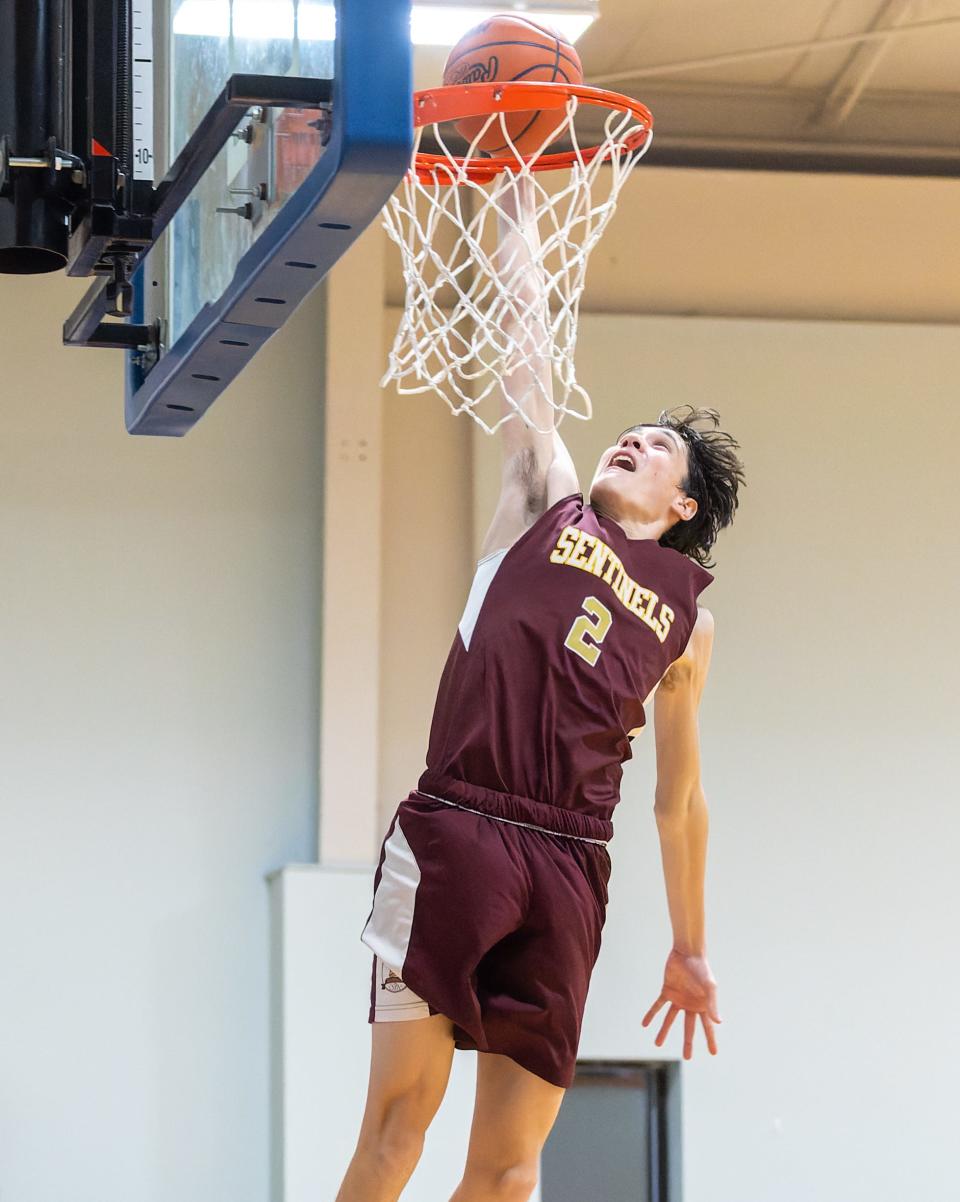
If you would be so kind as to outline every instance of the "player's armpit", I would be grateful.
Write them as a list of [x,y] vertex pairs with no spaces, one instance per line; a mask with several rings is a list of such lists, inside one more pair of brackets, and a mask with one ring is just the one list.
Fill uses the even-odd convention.
[[519,446],[511,455],[504,458],[499,499],[495,513],[480,550],[480,557],[510,546],[550,507],[558,501],[579,491],[577,474],[568,450],[555,430],[551,443],[535,442]]
[[533,520],[558,500],[579,491],[578,476],[571,457],[558,432],[554,430],[550,440],[534,437],[527,441],[521,440],[512,454],[504,456],[500,491],[511,490]]

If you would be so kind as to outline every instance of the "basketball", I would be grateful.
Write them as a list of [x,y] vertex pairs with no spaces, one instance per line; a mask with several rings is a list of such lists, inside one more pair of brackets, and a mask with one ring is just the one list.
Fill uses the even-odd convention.
[[[583,84],[583,70],[577,50],[552,28],[523,16],[511,14],[495,16],[481,23],[465,35],[450,53],[444,70],[443,85],[517,81]],[[518,152],[523,155],[533,154],[563,122],[563,112],[549,110],[511,113],[504,116],[507,132]],[[478,149],[491,156],[509,155],[512,151],[505,139],[501,121],[493,122],[478,144]],[[454,123],[458,133],[471,143],[483,126],[486,117],[469,117]]]

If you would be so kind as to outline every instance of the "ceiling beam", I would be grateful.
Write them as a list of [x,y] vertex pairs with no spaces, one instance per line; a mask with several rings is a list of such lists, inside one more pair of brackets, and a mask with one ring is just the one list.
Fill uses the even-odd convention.
[[792,142],[788,140],[678,137],[667,136],[654,141],[644,161],[648,167],[659,167],[890,176],[960,179],[960,152],[919,145],[897,147],[859,143]]
[[820,106],[811,119],[809,127],[836,129],[844,123],[852,112],[881,62],[889,50],[898,26],[902,26],[917,8],[916,0],[885,0],[870,26],[870,32],[879,31],[886,34],[885,38],[860,44],[852,53],[847,63],[837,76]]
[[690,60],[684,60],[650,66],[639,66],[630,70],[592,75],[590,83],[600,85],[672,75],[714,67],[815,50],[824,50],[876,41],[885,42],[894,37],[960,26],[960,16],[952,16],[902,25],[893,30],[869,30],[855,34],[834,36],[814,41],[805,41],[731,52]]

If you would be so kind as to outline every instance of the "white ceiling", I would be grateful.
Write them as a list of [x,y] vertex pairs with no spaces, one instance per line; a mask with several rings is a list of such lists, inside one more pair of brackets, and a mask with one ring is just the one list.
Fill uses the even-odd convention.
[[[880,170],[891,173],[960,174],[960,0],[657,0],[601,0],[601,17],[578,43],[588,83],[624,92],[646,103],[655,114],[656,133],[651,160],[701,165],[807,167],[835,170]],[[442,74],[444,51],[418,51],[417,81],[420,88],[435,84]],[[835,46],[829,41],[875,31],[876,38]],[[776,53],[767,52],[784,45],[795,48]]]
[[691,82],[828,88],[857,52],[857,47],[815,48],[817,42],[876,29],[954,19],[954,24],[891,35],[887,42],[864,43],[883,50],[870,84],[880,90],[957,92],[960,61],[960,4],[929,0],[739,0],[673,0],[654,4],[649,0],[601,0],[602,17],[581,40],[580,47],[591,74],[598,75],[798,43],[811,43],[811,48],[723,66],[676,72],[666,78]]

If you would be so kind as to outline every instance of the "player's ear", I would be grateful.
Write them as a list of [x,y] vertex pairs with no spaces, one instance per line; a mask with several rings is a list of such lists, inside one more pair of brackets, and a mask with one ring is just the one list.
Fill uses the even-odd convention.
[[681,492],[673,502],[673,507],[682,521],[688,521],[692,519],[698,511],[698,502],[693,498]]

